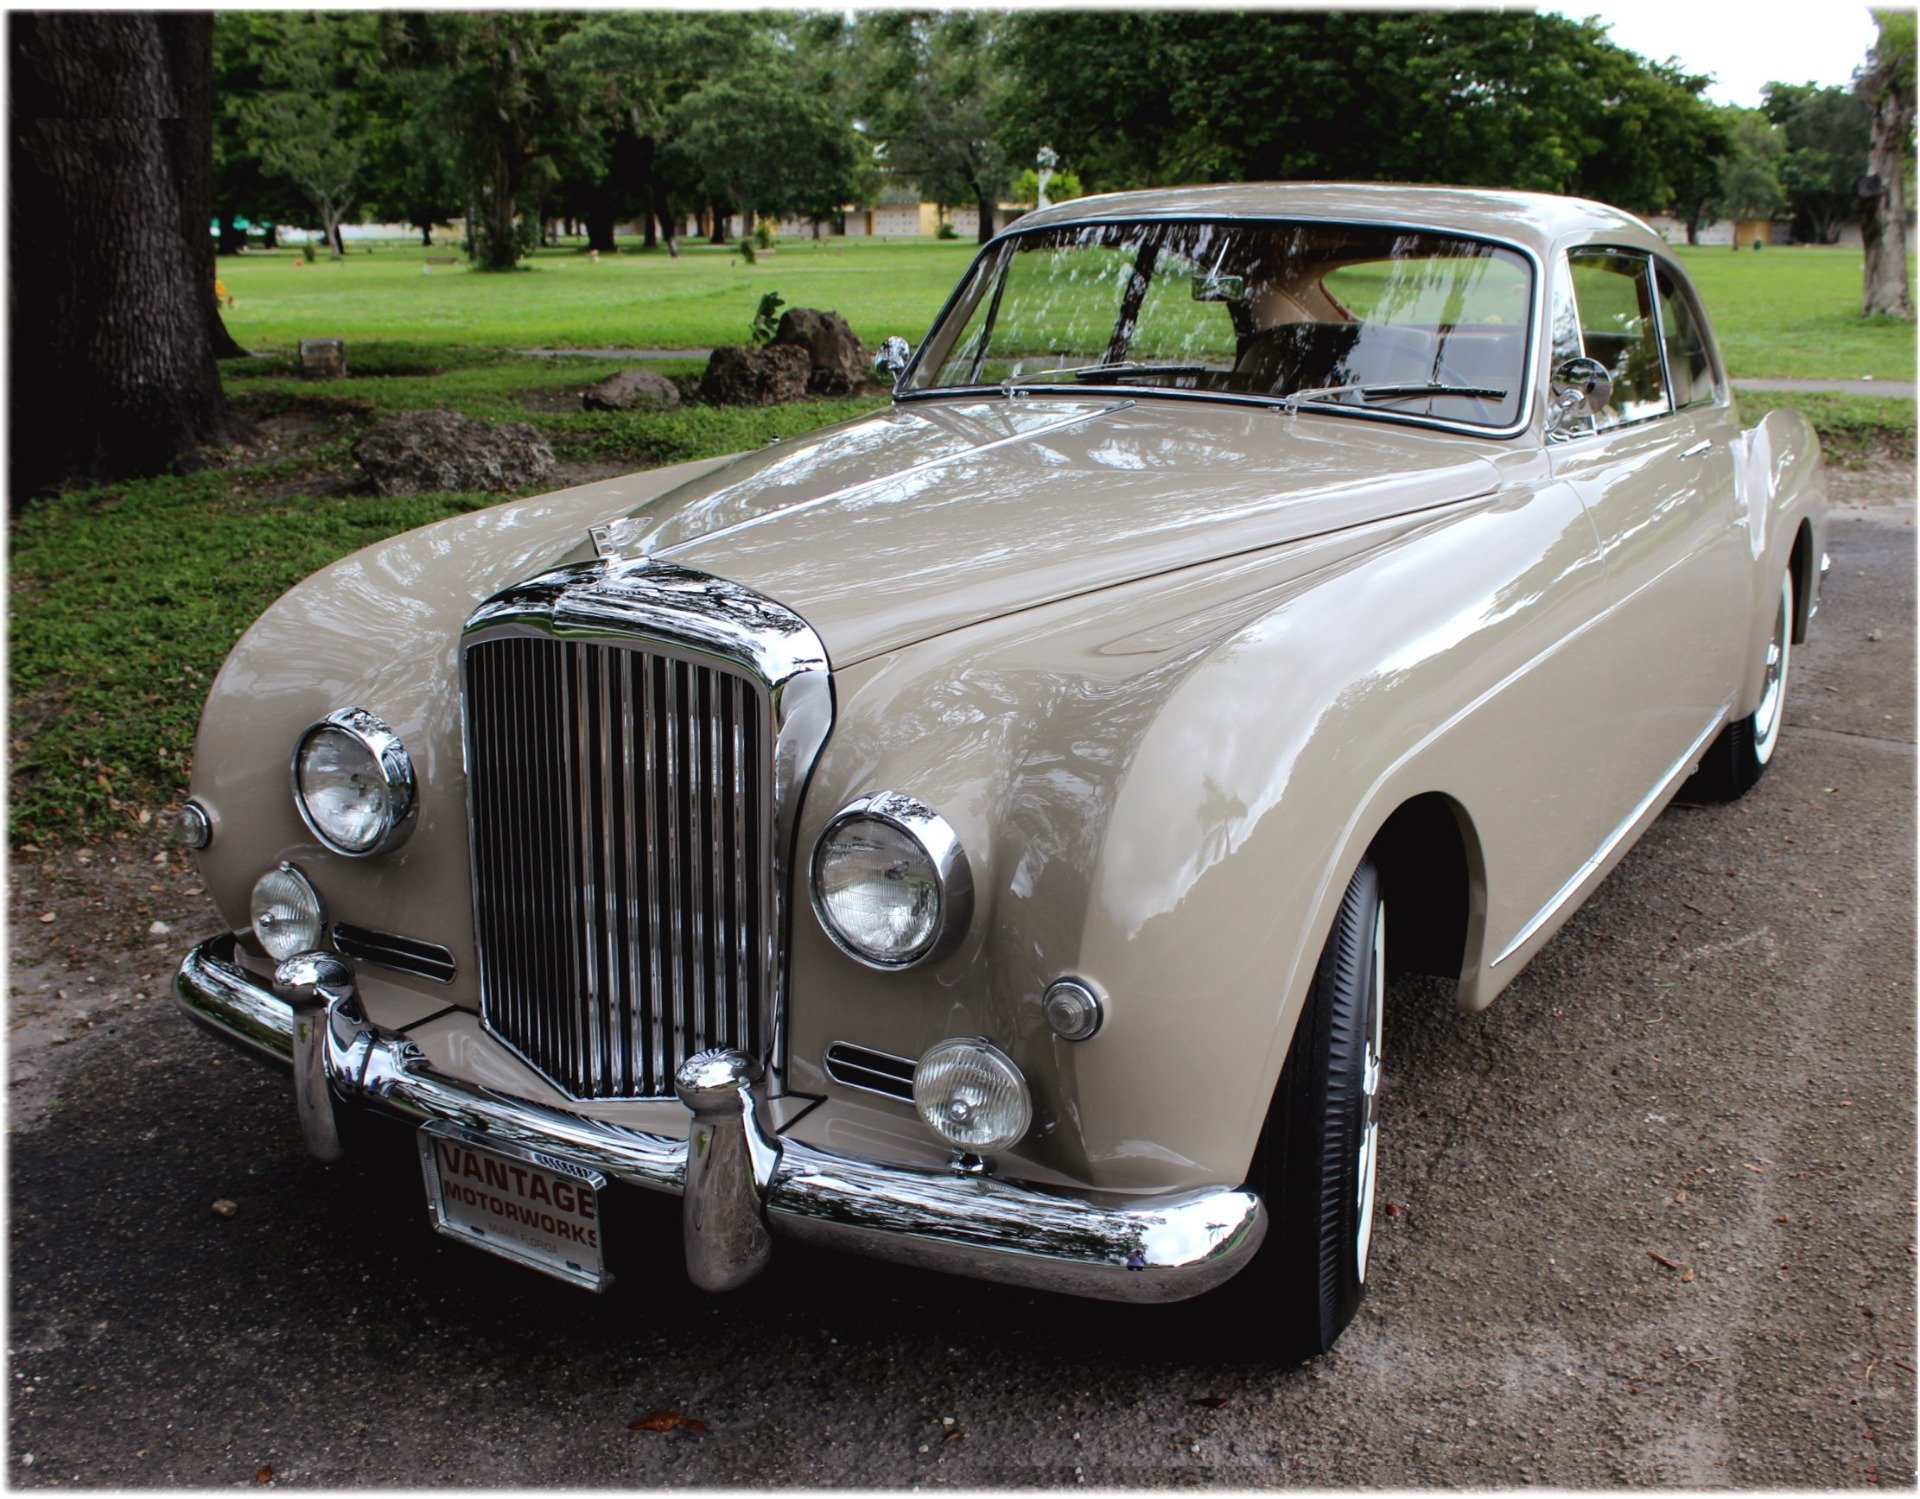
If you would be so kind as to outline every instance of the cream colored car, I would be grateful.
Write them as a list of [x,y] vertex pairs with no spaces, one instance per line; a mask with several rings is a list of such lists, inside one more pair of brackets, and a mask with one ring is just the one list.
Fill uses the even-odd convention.
[[348,556],[285,595],[234,648],[204,709],[184,827],[229,928],[184,959],[177,995],[208,1028],[292,1068],[297,1116],[314,1155],[336,1159],[362,1110],[414,1123],[430,1218],[443,1232],[590,1288],[606,1284],[623,1246],[601,1241],[602,1198],[630,1186],[679,1193],[693,1280],[723,1290],[757,1273],[780,1235],[966,1274],[1115,1300],[1173,1300],[1209,1290],[1257,1260],[1296,1351],[1329,1345],[1360,1299],[1373,1213],[1385,974],[1439,973],[1477,1010],[1509,983],[1690,778],[1696,798],[1744,792],[1778,751],[1791,653],[1816,609],[1826,521],[1817,442],[1793,412],[1741,428],[1709,325],[1683,270],[1641,221],[1587,201],[1469,190],[1246,184],[1092,198],[1035,212],[983,249],[916,354],[890,340],[891,409],[746,455],[629,476],[455,518]]

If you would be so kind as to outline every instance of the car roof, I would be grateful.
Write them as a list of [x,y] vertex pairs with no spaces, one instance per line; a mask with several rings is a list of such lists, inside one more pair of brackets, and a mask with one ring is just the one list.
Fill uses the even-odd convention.
[[1265,182],[1185,186],[1108,194],[1075,199],[1025,214],[1008,227],[1011,233],[1053,224],[1151,217],[1235,217],[1316,219],[1427,228],[1484,236],[1517,243],[1543,256],[1570,240],[1597,238],[1641,248],[1664,248],[1664,241],[1639,217],[1594,201],[1539,193],[1463,187],[1438,187],[1372,183]]

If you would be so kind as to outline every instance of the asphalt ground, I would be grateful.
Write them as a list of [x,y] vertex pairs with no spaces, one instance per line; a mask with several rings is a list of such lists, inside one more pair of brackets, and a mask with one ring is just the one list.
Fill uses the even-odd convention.
[[1911,1486],[1915,1480],[1914,510],[1906,505],[1836,519],[1826,606],[1794,664],[1786,731],[1772,771],[1739,805],[1672,809],[1492,1010],[1463,1019],[1431,983],[1392,987],[1378,1222],[1369,1300],[1333,1354],[1294,1369],[1272,1361],[1255,1302],[1226,1319],[1199,1304],[1147,1310],[1068,1301],[821,1254],[780,1241],[769,1273],[742,1293],[712,1299],[684,1282],[674,1202],[641,1197],[607,1223],[627,1246],[615,1287],[596,1299],[432,1235],[405,1135],[370,1162],[323,1169],[301,1153],[285,1081],[203,1038],[164,997],[169,961],[211,921],[191,869],[123,845],[14,868],[12,941],[7,1479],[19,1486],[265,1484],[1048,1486],[1662,1485]]

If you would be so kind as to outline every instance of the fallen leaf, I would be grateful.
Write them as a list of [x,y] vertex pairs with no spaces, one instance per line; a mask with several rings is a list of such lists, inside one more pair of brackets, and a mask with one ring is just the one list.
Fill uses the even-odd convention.
[[1404,1210],[1396,1203],[1390,1201],[1385,1204],[1385,1216],[1390,1219],[1397,1219],[1401,1217]]
[[948,1442],[964,1437],[964,1432],[960,1429],[956,1428],[945,1433],[942,1438],[942,1442]]
[[1665,1256],[1655,1251],[1647,1251],[1648,1257],[1665,1268],[1676,1270],[1681,1268],[1678,1264]]
[[694,1434],[706,1434],[709,1429],[705,1423],[697,1419],[687,1417],[676,1411],[659,1411],[636,1419],[629,1423],[629,1429],[663,1433],[683,1429]]
[[1691,1268],[1686,1268],[1681,1274],[1679,1278],[1684,1283],[1692,1282],[1695,1278],[1695,1271]]
[[1683,1189],[1676,1193],[1672,1200],[1675,1205],[1684,1205],[1689,1199],[1689,1195],[1687,1191]]
[[37,919],[43,923],[50,923],[56,920],[55,913],[50,911],[41,914]]
[[212,1210],[215,1214],[224,1218],[233,1218],[237,1212],[237,1203],[229,1199],[220,1199],[212,1203]]
[[253,1481],[257,1484],[267,1484],[272,1482],[275,1476],[275,1472],[271,1465],[262,1465],[255,1473]]
[[1777,1224],[1787,1224],[1792,1221],[1789,1215],[1782,1214],[1777,1216],[1772,1220]]

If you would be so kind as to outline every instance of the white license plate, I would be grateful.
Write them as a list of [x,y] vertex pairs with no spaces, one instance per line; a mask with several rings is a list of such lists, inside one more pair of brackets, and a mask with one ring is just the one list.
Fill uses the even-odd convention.
[[456,1125],[436,1121],[417,1132],[430,1218],[437,1231],[589,1290],[602,1291],[611,1280],[603,1264],[599,1194],[607,1179],[599,1172],[527,1146],[494,1140]]

